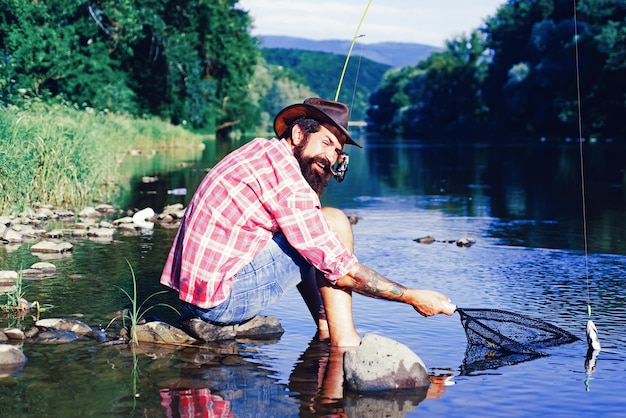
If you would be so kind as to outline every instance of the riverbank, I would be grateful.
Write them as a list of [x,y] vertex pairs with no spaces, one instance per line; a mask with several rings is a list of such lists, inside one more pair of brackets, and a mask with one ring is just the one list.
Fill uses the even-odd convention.
[[120,182],[119,167],[126,157],[137,152],[146,154],[183,147],[197,147],[209,136],[194,133],[155,118],[139,119],[124,115],[100,112],[89,109],[77,109],[64,104],[49,105],[33,101],[23,108],[12,107],[0,109],[0,179],[0,213],[4,215],[18,215],[27,208],[48,205],[60,208],[80,208],[95,203],[110,203],[118,190]]

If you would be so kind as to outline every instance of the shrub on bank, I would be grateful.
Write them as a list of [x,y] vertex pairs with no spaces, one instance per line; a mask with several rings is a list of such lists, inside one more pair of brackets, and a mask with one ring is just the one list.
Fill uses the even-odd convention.
[[116,191],[119,177],[118,166],[131,149],[154,150],[197,145],[207,138],[154,118],[136,119],[123,115],[89,112],[58,104],[54,105],[32,102],[25,108],[0,108],[0,214],[15,214],[39,204],[48,204],[62,208],[80,207],[95,201],[109,202]]

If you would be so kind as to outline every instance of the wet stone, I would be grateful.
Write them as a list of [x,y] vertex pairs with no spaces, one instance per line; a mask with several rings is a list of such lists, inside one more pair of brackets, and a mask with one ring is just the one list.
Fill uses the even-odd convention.
[[36,342],[40,344],[63,344],[72,342],[76,340],[77,336],[74,331],[66,330],[50,330],[48,331],[42,332],[37,335]]
[[24,332],[17,328],[12,327],[10,328],[6,328],[2,331],[4,335],[6,335],[7,338],[11,340],[24,340],[25,336]]
[[271,339],[283,334],[284,330],[278,318],[270,316],[258,316],[242,324],[237,325],[235,330],[237,339],[238,338],[242,337],[260,339]]
[[39,270],[44,274],[52,274],[56,272],[57,268],[54,264],[47,262],[37,262],[30,266],[30,269],[34,269]]
[[363,338],[359,347],[345,352],[344,357],[344,371],[346,388],[355,392],[369,392],[402,389],[410,389],[426,387],[430,384],[428,372],[422,360],[411,350],[406,346],[394,340],[376,334],[367,334]]
[[44,240],[32,246],[30,249],[31,252],[50,253],[62,253],[72,251],[73,247],[71,243],[62,241],[60,242],[48,241]]
[[195,339],[191,338],[188,334],[181,330],[166,323],[159,321],[153,321],[147,323],[135,326],[135,330],[138,342],[177,344],[189,344],[195,342]]
[[54,318],[47,318],[36,321],[35,326],[42,329],[61,330],[68,330],[80,335],[86,334],[92,331],[92,328],[88,325],[80,321],[72,319]]
[[14,346],[9,344],[0,344],[0,376],[4,376],[12,374],[20,369],[27,362],[27,358],[21,350]]

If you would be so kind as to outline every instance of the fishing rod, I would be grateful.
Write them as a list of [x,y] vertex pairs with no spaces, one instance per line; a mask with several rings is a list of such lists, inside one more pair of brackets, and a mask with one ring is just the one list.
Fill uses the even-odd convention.
[[347,55],[344,64],[342,71],[337,88],[334,100],[338,101],[340,91],[350,57],[354,46],[358,38],[365,35],[359,35],[360,29],[369,8],[373,0],[369,0],[367,5],[362,15],[354,35]]

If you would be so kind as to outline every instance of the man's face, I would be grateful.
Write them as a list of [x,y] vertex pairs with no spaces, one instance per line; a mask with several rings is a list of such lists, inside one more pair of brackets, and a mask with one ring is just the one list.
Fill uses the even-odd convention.
[[330,168],[336,161],[342,149],[342,145],[335,135],[329,130],[322,125],[320,131],[308,135],[308,137],[301,131],[293,133],[296,135],[303,135],[295,141],[294,154],[300,165],[303,174],[308,183],[318,195],[321,195],[327,186],[332,175]]

